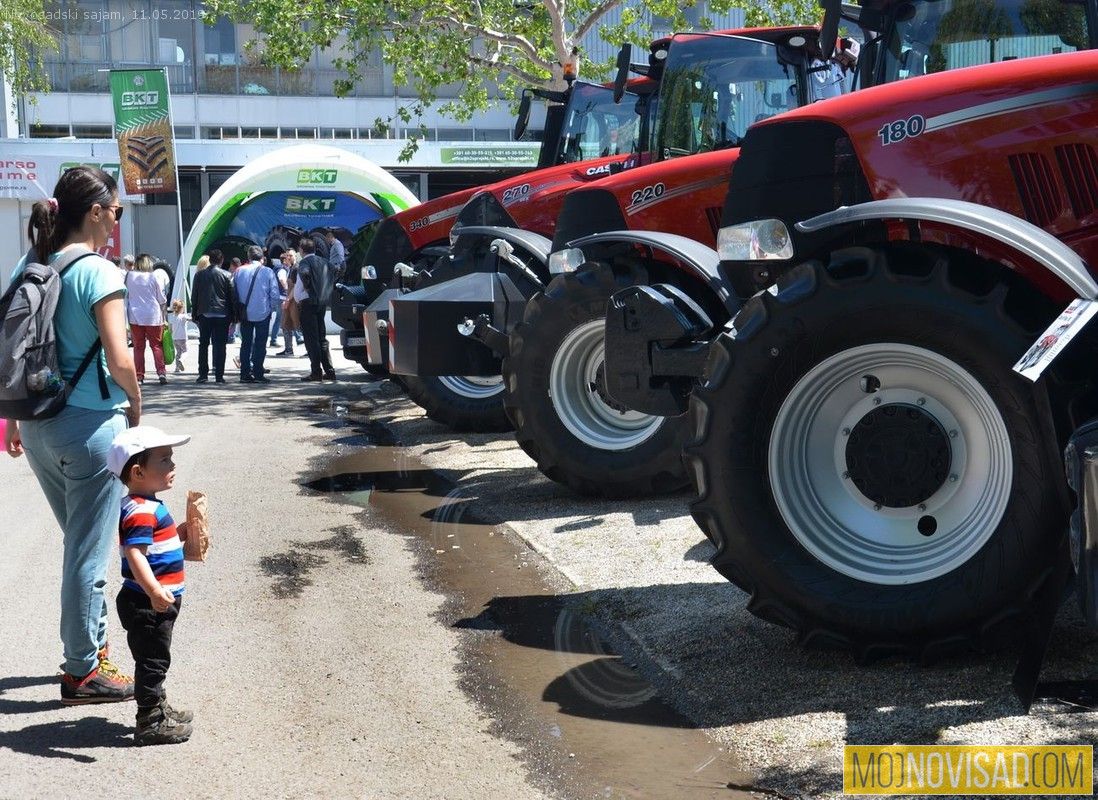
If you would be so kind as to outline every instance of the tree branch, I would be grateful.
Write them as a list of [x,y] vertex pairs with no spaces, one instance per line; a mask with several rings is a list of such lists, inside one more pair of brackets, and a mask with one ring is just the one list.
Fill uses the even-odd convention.
[[577,43],[581,42],[609,11],[621,4],[621,0],[605,0],[591,12],[587,18],[576,30],[573,35],[574,41]]
[[533,74],[518,67],[504,62],[500,62],[497,57],[470,56],[469,63],[486,67],[511,75],[524,83],[536,86],[548,85],[552,80]]
[[549,15],[551,35],[558,61],[563,64],[571,54],[571,50],[566,40],[565,23],[563,15],[563,0],[541,0]]
[[463,33],[475,37],[480,37],[495,43],[513,47],[522,53],[537,66],[547,70],[551,69],[552,63],[540,55],[532,43],[524,37],[516,34],[508,34],[481,26],[463,22],[452,16],[440,17],[436,16],[420,20],[425,24],[433,23],[458,29]]

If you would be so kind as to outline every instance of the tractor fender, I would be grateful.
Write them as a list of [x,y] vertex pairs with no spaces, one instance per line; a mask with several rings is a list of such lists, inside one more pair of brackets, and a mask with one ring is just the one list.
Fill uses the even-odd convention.
[[462,226],[453,228],[451,235],[455,247],[460,239],[468,237],[495,239],[502,239],[509,242],[532,256],[539,261],[542,266],[546,266],[552,249],[551,240],[537,233],[514,227],[490,226]]
[[1064,243],[1043,229],[1012,214],[990,207],[965,201],[950,199],[913,197],[884,199],[840,208],[797,223],[795,227],[800,233],[811,234],[854,223],[891,220],[900,221],[924,221],[970,234],[974,233],[992,240],[1023,256],[1057,278],[1079,297],[1086,299],[1098,299],[1098,286],[1081,257]]
[[718,271],[719,257],[716,251],[692,239],[680,235],[651,231],[629,230],[603,232],[581,237],[568,242],[566,247],[579,249],[587,254],[587,248],[611,244],[635,244],[651,248],[671,256],[712,291],[732,315],[739,309],[740,301],[730,290]]

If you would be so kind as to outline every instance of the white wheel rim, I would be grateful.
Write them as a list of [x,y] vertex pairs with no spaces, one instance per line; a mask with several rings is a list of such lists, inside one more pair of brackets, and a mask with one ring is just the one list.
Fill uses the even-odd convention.
[[469,399],[487,399],[502,394],[503,390],[503,381],[502,376],[440,376],[439,381],[444,387],[456,394]]
[[[948,573],[966,563],[990,538],[1005,513],[1012,486],[1012,450],[1005,422],[990,396],[970,373],[950,359],[926,349],[901,344],[879,343],[849,349],[824,360],[799,380],[784,401],[776,417],[769,444],[769,478],[778,511],[796,539],[818,560],[847,576],[875,584],[899,585],[923,582]],[[918,503],[907,507],[886,506],[866,496],[850,478],[851,458],[863,455],[850,449],[851,435],[873,410],[890,408],[921,420],[929,417],[948,438],[949,465],[946,479]],[[877,446],[870,454],[899,464],[911,461],[911,453],[900,448],[882,450]],[[877,391],[867,391],[863,384],[866,375],[880,381]],[[918,532],[926,518],[934,521],[933,535]]]
[[614,408],[603,399],[596,388],[604,357],[604,320],[596,319],[580,325],[565,337],[554,356],[550,371],[549,391],[551,401],[562,423],[581,442],[598,450],[619,451],[636,447],[651,438],[664,422],[664,418],[639,413],[631,410],[623,411]]

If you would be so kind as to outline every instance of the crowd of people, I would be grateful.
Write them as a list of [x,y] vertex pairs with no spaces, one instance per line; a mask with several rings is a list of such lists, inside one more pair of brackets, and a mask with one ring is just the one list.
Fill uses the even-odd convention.
[[283,348],[275,357],[294,357],[294,344],[304,344],[310,365],[309,372],[300,379],[307,382],[337,379],[330,357],[325,326],[325,317],[335,283],[343,268],[343,248],[331,248],[328,259],[317,255],[312,238],[301,238],[298,250],[283,251],[276,265],[259,246],[249,246],[246,263],[225,265],[223,252],[212,249],[199,260],[190,290],[192,317],[199,329],[197,383],[207,383],[211,377],[210,354],[212,349],[212,372],[215,383],[225,383],[227,345],[235,333],[240,337],[240,352],[236,360],[241,383],[267,383],[265,362],[267,348],[279,346],[278,335],[283,334]]
[[125,309],[139,385],[145,383],[147,347],[150,351],[159,384],[166,384],[169,359],[165,358],[166,333],[172,338],[169,347],[176,373],[184,371],[182,356],[187,350],[187,322],[193,322],[199,330],[197,383],[225,382],[228,345],[240,341],[240,352],[233,360],[241,383],[269,383],[265,363],[268,348],[278,347],[281,333],[282,349],[274,357],[295,357],[295,345],[304,346],[311,367],[301,381],[336,380],[326,335],[325,318],[334,286],[345,265],[345,249],[333,232],[327,232],[328,258],[318,256],[313,238],[301,238],[297,250],[285,250],[275,260],[257,246],[247,248],[247,262],[235,257],[226,264],[223,252],[214,248],[199,258],[194,276],[185,293],[189,301],[171,300],[175,277],[168,263],[146,254],[116,260],[126,288]]

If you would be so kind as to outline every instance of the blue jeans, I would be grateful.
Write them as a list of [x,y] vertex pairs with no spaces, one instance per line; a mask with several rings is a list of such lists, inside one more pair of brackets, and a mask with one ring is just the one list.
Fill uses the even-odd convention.
[[270,341],[272,345],[277,344],[283,314],[281,302],[276,306],[272,316],[272,324],[270,332]]
[[121,410],[103,411],[66,406],[55,418],[21,423],[21,434],[29,463],[63,532],[63,552],[60,632],[64,650],[65,672],[81,678],[98,665],[97,651],[107,644],[107,605],[104,592],[108,565],[117,536],[123,485],[107,468],[107,453],[115,436],[126,428],[125,417]]
[[258,322],[245,321],[240,323],[241,337],[240,359],[241,363],[241,378],[253,377],[257,379],[263,377],[264,362],[266,353],[268,331],[270,319],[267,317]]

